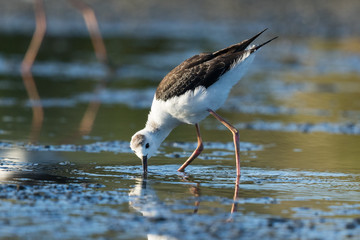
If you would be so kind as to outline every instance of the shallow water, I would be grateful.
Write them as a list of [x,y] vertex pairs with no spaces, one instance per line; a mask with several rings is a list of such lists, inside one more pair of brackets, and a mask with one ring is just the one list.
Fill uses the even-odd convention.
[[[0,50],[0,200],[0,238],[38,238],[67,239],[80,238],[97,239],[110,238],[131,239],[138,238],[195,239],[242,238],[291,239],[355,239],[360,236],[360,163],[360,110],[359,53],[343,47],[342,42],[314,39],[292,41],[281,38],[259,52],[248,74],[233,90],[226,105],[218,112],[240,129],[242,173],[237,203],[237,212],[230,214],[235,188],[235,160],[231,134],[214,119],[209,117],[200,124],[206,149],[183,174],[176,171],[196,147],[195,127],[183,125],[174,130],[161,147],[157,156],[150,160],[149,173],[146,178],[142,177],[140,162],[129,148],[129,139],[134,132],[143,127],[157,83],[173,67],[186,58],[198,52],[217,49],[237,41],[233,39],[226,44],[215,37],[204,38],[153,36],[147,38],[136,36],[115,36],[104,39],[116,70],[111,77],[107,79],[107,69],[94,58],[89,41],[86,37],[46,38],[32,72],[41,100],[40,104],[29,100],[18,68],[30,37],[19,35],[2,35]],[[31,111],[41,105],[44,110],[44,121],[37,126]],[[96,115],[93,124],[80,124],[88,113]]]

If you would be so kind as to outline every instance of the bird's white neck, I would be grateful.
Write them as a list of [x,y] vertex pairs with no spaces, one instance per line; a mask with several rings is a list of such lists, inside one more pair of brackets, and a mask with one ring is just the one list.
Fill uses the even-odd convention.
[[145,128],[154,138],[154,140],[158,142],[158,145],[160,145],[175,127],[179,125],[180,123],[179,121],[171,117],[170,115],[161,113],[157,111],[152,108],[148,116],[148,119]]
[[180,124],[180,122],[169,114],[169,113],[166,109],[166,103],[161,100],[158,100],[154,97],[150,113],[149,112],[148,119],[146,124],[146,128],[149,130],[169,129],[170,131]]

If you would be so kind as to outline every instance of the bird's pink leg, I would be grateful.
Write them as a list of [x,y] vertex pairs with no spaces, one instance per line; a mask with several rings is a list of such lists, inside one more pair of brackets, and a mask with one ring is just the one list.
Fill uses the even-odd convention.
[[203,148],[202,138],[201,138],[199,126],[198,124],[195,124],[197,135],[197,139],[198,143],[197,147],[190,157],[189,156],[188,160],[177,170],[183,172],[188,165],[202,152]]
[[30,142],[32,143],[36,142],[40,133],[42,127],[44,116],[44,112],[41,103],[39,94],[37,89],[36,84],[31,72],[32,67],[42,42],[46,31],[46,17],[44,8],[42,0],[35,0],[34,3],[34,7],[36,24],[36,28],[31,40],[30,44],[27,50],[23,60],[21,64],[21,73],[23,81],[31,103],[33,115],[32,126],[30,137]]
[[235,149],[236,164],[236,168],[237,176],[240,176],[240,146],[239,135],[239,131],[233,126],[220,116],[215,112],[210,109],[208,109],[209,113],[211,114],[225,126],[232,132]]
[[80,0],[70,0],[70,2],[74,7],[80,11],[83,16],[84,19],[89,32],[90,36],[95,52],[96,56],[99,60],[107,65],[108,65],[108,61],[106,48],[99,29],[98,22],[95,15],[94,11],[89,5],[84,2]]
[[36,0],[34,3],[34,7],[36,24],[36,28],[32,38],[29,46],[27,50],[24,58],[21,64],[21,73],[24,75],[29,74],[30,72],[42,42],[46,31],[46,17],[44,8],[42,0]]
[[233,199],[233,203],[231,209],[230,216],[227,220],[227,222],[232,222],[234,220],[233,217],[233,213],[237,212],[237,207],[238,203],[237,203],[239,196],[238,197],[239,193],[239,187],[240,181],[240,177],[239,175],[236,177],[235,186]]
[[239,187],[240,181],[240,177],[239,175],[236,177],[235,186],[233,200],[233,202],[231,210],[231,214],[237,211],[237,203],[238,197]]
[[83,16],[86,25],[89,33],[90,37],[95,53],[97,59],[104,64],[107,68],[107,76],[100,81],[94,92],[95,98],[90,102],[86,111],[80,123],[80,125],[76,134],[81,136],[89,134],[92,131],[101,103],[99,99],[99,94],[106,86],[107,82],[113,73],[113,70],[108,58],[107,52],[103,38],[102,38],[97,19],[94,11],[90,5],[81,0],[69,0],[73,7],[80,11]]

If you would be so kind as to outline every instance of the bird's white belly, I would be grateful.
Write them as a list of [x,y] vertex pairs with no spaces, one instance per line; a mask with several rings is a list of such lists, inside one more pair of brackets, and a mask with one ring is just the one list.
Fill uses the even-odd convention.
[[218,90],[215,94],[203,87],[199,87],[192,91],[188,91],[183,95],[179,97],[175,97],[174,99],[170,99],[164,103],[169,114],[173,117],[184,123],[193,124],[198,123],[209,115],[208,109],[214,110],[214,111],[221,107],[226,100],[228,95],[228,91]]

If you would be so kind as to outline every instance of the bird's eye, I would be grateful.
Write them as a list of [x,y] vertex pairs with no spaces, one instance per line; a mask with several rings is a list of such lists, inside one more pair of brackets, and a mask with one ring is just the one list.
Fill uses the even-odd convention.
[[149,148],[150,147],[149,143],[146,143],[145,148]]

